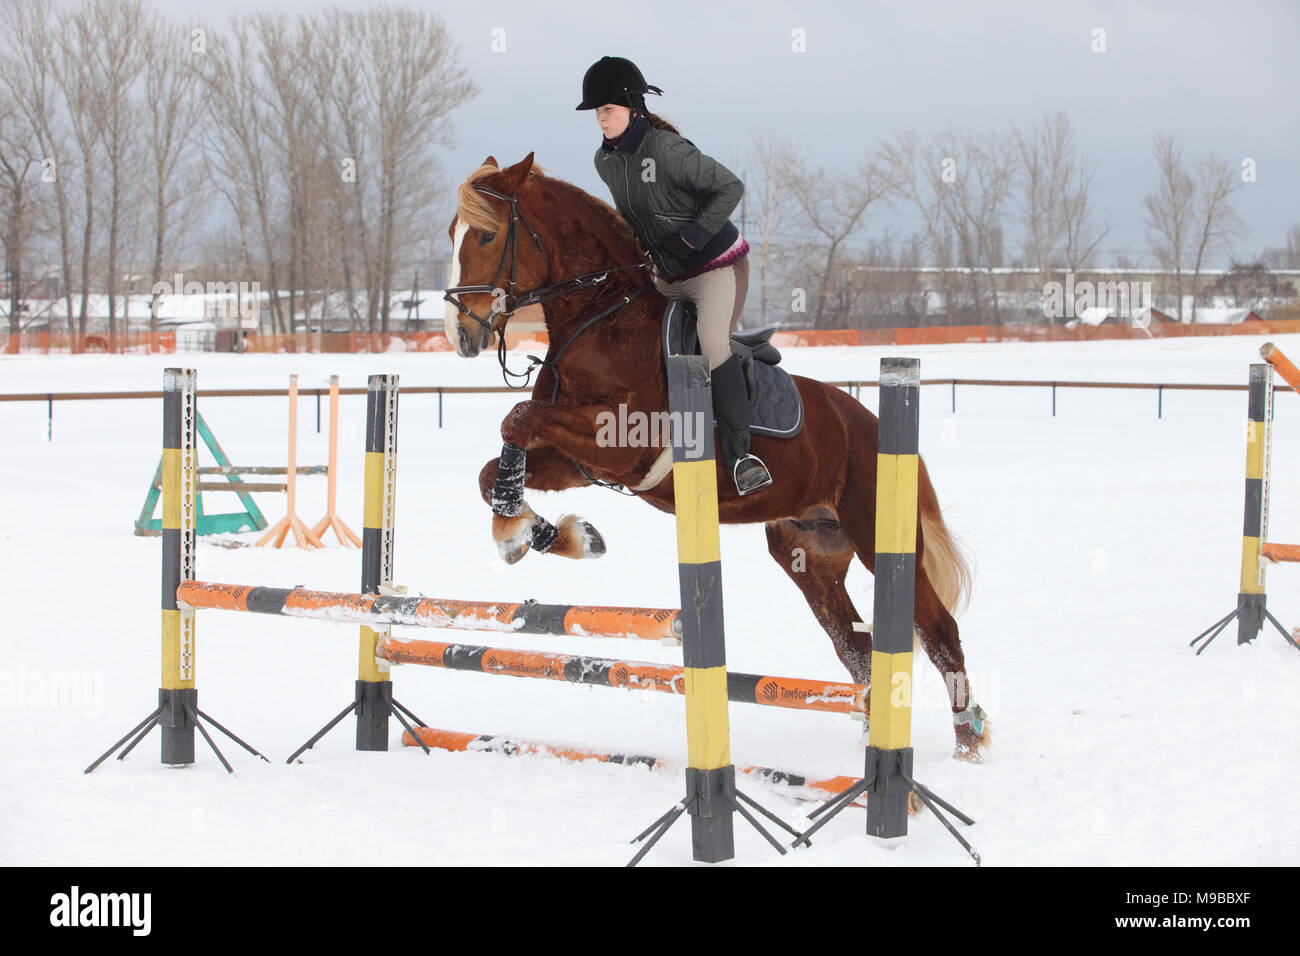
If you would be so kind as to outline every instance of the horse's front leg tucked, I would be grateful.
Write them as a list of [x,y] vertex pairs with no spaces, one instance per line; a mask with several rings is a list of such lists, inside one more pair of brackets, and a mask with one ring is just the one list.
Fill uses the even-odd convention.
[[[525,476],[536,476],[533,486],[555,489],[583,484],[571,461],[561,464],[563,458],[590,463],[596,458],[598,415],[616,413],[609,405],[559,406],[537,401],[525,401],[516,406],[502,423],[503,446],[489,500],[493,513],[492,531],[501,555],[509,563],[517,562],[530,549],[576,558],[598,557],[606,551],[603,539],[590,523],[574,515],[564,515],[556,525],[535,513],[524,498]],[[640,448],[600,447],[600,465],[620,471],[632,468],[645,451]],[[540,463],[529,461],[527,447],[545,442],[540,451],[546,456]]]
[[[493,528],[501,555],[509,564],[517,561],[530,549],[572,558],[598,557],[605,552],[603,539],[590,524],[572,515],[564,515],[556,525],[536,514],[524,500],[518,514],[512,517],[494,515]],[[588,482],[575,467],[571,459],[556,452],[554,448],[543,445],[528,450],[524,478],[524,487],[549,491],[588,486]],[[498,480],[503,460],[497,457],[484,465],[479,474],[480,493],[489,506],[499,501]],[[514,494],[512,480],[502,483],[508,496]],[[498,522],[509,522],[498,529]],[[517,494],[522,501],[522,491]]]

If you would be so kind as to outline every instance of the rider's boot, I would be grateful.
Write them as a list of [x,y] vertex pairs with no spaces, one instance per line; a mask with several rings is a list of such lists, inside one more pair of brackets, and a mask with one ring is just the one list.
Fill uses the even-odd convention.
[[749,451],[751,414],[750,400],[739,356],[732,354],[727,360],[711,371],[711,381],[713,408],[717,421],[718,441],[718,455],[724,463],[740,495],[746,495],[772,484],[772,478],[763,462]]

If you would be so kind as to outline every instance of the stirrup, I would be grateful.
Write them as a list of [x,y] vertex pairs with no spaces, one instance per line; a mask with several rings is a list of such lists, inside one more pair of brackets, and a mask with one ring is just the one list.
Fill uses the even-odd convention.
[[733,480],[739,495],[744,496],[772,484],[773,480],[770,473],[763,462],[756,456],[752,454],[747,454],[737,460],[733,466]]

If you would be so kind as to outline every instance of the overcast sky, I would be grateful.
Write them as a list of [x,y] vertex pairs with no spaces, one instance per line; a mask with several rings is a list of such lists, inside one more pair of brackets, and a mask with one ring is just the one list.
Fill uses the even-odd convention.
[[[612,0],[565,2],[393,0],[393,5],[436,12],[459,42],[463,65],[482,92],[453,116],[458,143],[446,156],[448,174],[459,181],[490,153],[505,165],[531,152],[554,174],[609,200],[591,162],[601,135],[591,112],[575,112],[586,67],[603,55],[628,56],[665,95],[647,100],[700,148],[744,177],[750,134],[766,125],[793,139],[811,165],[847,175],[882,138],[908,125],[927,135],[951,123],[982,130],[1004,129],[1046,110],[1064,110],[1098,168],[1092,197],[1096,215],[1112,225],[1099,262],[1110,266],[1121,252],[1149,263],[1142,197],[1156,182],[1150,142],[1155,130],[1177,131],[1188,161],[1214,151],[1233,162],[1254,158],[1258,181],[1241,187],[1234,202],[1248,229],[1234,251],[1242,259],[1283,243],[1287,227],[1300,221],[1300,8],[1298,0],[1163,0],[1159,2],[781,2],[777,0]],[[316,4],[303,0],[222,3],[220,14],[261,10],[304,12],[323,6],[364,7],[364,3]],[[912,218],[881,207],[860,238],[912,232]],[[197,0],[169,0],[166,9],[207,23],[217,6]],[[1091,51],[1095,28],[1105,29],[1105,53]],[[806,53],[790,49],[796,28],[806,35]],[[1006,219],[1009,240],[1019,232],[1011,205]],[[492,52],[496,30],[504,30],[505,52]]]

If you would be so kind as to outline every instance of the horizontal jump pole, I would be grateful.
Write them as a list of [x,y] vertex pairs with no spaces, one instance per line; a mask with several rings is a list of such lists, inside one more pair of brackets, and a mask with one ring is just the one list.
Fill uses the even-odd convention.
[[[684,668],[674,665],[598,658],[569,654],[507,649],[429,641],[390,638],[379,643],[376,655],[393,663],[407,663],[488,674],[534,678],[634,690],[648,690],[685,695]],[[727,696],[730,701],[803,710],[852,713],[856,701],[865,706],[865,685],[727,672]]]
[[1260,356],[1272,366],[1275,370],[1293,389],[1300,390],[1300,371],[1285,354],[1272,343],[1266,343],[1260,347]]
[[278,483],[268,482],[235,482],[199,481],[197,485],[198,492],[218,492],[227,491],[235,493],[244,492],[287,492],[287,484],[282,482]]
[[[660,757],[600,752],[596,750],[528,741],[500,735],[487,735],[416,726],[415,733],[426,746],[450,752],[472,752],[489,753],[505,756],[544,756],[575,762],[591,761],[626,766],[643,766],[653,771],[680,770],[681,764]],[[801,799],[824,801],[840,794],[857,782],[857,778],[849,776],[813,777],[768,767],[746,766],[737,768],[738,772],[767,783],[790,788],[791,796]],[[404,731],[401,739],[403,745],[413,747],[419,745],[411,733]],[[859,797],[853,804],[865,808],[867,798]]]
[[[287,474],[287,466],[205,466],[198,469],[199,475],[280,475]],[[322,465],[296,466],[296,475],[328,475],[328,466]]]
[[1267,543],[1262,546],[1261,551],[1262,556],[1274,562],[1300,562],[1300,545],[1273,543]]
[[298,588],[290,589],[185,581],[177,588],[177,601],[189,607],[241,611],[373,626],[386,624],[527,634],[565,635],[602,638],[626,638],[680,642],[679,610],[628,607],[553,605],[529,601],[520,603],[463,601],[413,596],[339,593]]

